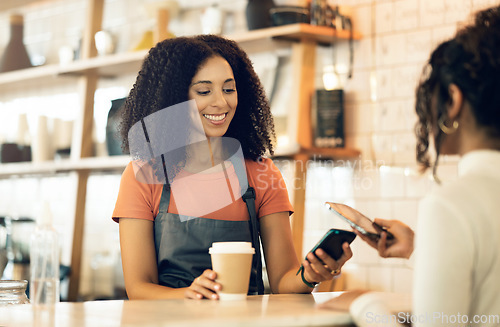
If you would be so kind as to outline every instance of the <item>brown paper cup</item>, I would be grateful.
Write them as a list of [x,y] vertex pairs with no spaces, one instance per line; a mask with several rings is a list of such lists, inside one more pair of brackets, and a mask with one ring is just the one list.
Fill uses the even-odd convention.
[[241,300],[246,299],[248,291],[253,255],[255,251],[250,242],[214,242],[209,250],[212,262],[212,268],[217,274],[216,281],[222,285],[222,289],[218,293],[220,300]]

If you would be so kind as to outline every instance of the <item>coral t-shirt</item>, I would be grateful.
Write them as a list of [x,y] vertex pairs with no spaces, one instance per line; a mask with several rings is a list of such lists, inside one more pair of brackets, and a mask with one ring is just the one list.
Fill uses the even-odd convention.
[[[249,219],[247,208],[241,197],[240,187],[234,168],[229,164],[226,170],[218,170],[201,174],[191,174],[182,170],[171,184],[170,204],[168,212],[182,215],[214,219],[238,221]],[[117,221],[121,218],[134,218],[145,219],[153,221],[158,214],[163,184],[145,183],[143,178],[136,178],[136,174],[132,163],[129,163],[122,175],[119,192],[112,218]],[[263,158],[258,161],[245,160],[246,170],[249,185],[255,189],[256,196],[255,203],[258,218],[277,212],[293,212],[293,208],[289,200],[285,183],[280,172],[271,159]]]

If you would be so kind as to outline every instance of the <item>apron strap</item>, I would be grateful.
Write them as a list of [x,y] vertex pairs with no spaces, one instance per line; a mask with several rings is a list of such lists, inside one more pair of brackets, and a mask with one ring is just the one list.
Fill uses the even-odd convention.
[[256,269],[255,276],[258,293],[260,295],[264,294],[264,288],[262,276],[262,265],[260,245],[260,228],[256,213],[255,202],[255,191],[253,187],[248,187],[247,191],[243,194],[242,198],[246,203],[250,218],[249,222],[252,238],[252,242],[255,249],[255,255],[253,259],[252,269]]

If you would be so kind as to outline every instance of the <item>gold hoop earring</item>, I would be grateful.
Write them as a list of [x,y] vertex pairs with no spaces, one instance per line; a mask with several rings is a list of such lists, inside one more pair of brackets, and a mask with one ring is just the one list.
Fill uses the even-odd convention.
[[456,132],[459,126],[459,122],[454,120],[451,127],[446,126],[443,117],[442,117],[438,120],[438,124],[441,130],[447,135],[452,134]]

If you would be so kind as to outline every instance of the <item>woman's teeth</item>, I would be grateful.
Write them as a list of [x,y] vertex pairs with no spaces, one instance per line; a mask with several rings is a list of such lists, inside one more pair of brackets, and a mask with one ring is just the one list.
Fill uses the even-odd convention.
[[224,119],[226,115],[227,114],[214,115],[204,114],[203,116],[208,119],[214,121],[220,121]]

